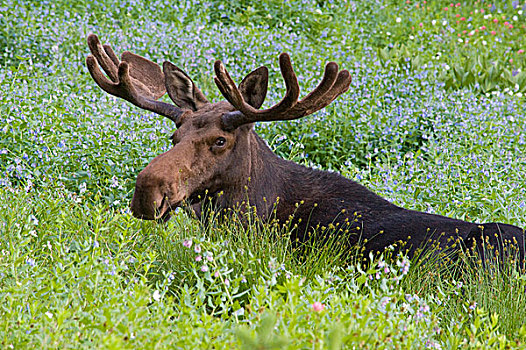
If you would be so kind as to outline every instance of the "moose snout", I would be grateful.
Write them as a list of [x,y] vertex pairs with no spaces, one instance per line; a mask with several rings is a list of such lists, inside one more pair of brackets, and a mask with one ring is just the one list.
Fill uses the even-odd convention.
[[147,167],[137,175],[135,190],[131,203],[131,211],[134,216],[141,219],[154,220],[161,218],[168,212],[175,199],[171,189],[171,180],[153,169]]

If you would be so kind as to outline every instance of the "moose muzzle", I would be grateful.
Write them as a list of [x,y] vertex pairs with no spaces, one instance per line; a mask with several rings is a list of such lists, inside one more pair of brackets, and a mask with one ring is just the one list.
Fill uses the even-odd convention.
[[179,206],[182,201],[188,197],[187,182],[190,167],[186,164],[184,156],[174,148],[154,158],[147,167],[142,170],[137,177],[135,191],[131,203],[131,211],[134,216],[141,219],[152,220],[162,219],[168,216],[169,212]]

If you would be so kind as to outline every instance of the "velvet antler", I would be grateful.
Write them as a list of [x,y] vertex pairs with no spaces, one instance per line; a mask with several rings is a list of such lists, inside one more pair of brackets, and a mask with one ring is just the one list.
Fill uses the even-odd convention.
[[334,62],[330,62],[326,65],[324,75],[321,82],[314,90],[298,102],[299,92],[299,87],[296,76],[293,70],[290,58],[288,54],[282,53],[279,58],[280,69],[286,85],[286,93],[284,98],[277,104],[265,110],[257,110],[245,102],[239,90],[234,82],[229,75],[221,61],[216,61],[214,66],[216,75],[215,80],[216,84],[223,95],[238,111],[225,114],[223,117],[223,124],[228,128],[235,128],[241,125],[258,121],[267,121],[288,120],[297,119],[313,113],[327,106],[341,94],[348,90],[351,80],[351,76],[347,70],[338,71],[338,65]]
[[[121,55],[120,62],[112,49],[109,45],[102,46],[96,34],[90,34],[87,39],[88,45],[92,54],[86,58],[86,63],[89,71],[92,77],[99,86],[105,91],[113,95],[124,99],[139,107],[167,117],[177,123],[177,120],[183,111],[182,109],[170,104],[164,102],[156,101],[166,93],[165,80],[165,76],[158,65],[145,58],[127,51]],[[99,70],[99,64],[106,73],[108,78]]]

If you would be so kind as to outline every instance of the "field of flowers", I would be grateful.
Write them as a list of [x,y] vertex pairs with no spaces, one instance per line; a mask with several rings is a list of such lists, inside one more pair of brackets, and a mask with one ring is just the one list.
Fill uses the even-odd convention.
[[386,256],[367,263],[346,264],[332,249],[311,249],[300,256],[291,251],[286,232],[259,223],[245,227],[236,222],[204,225],[180,211],[166,225],[134,220],[128,209],[136,174],[156,155],[169,149],[173,123],[102,92],[91,79],[85,66],[87,34],[93,32],[119,52],[129,50],[159,63],[166,59],[185,69],[211,101],[222,98],[213,81],[213,61],[221,58],[236,81],[260,64],[270,67],[270,88],[264,107],[281,99],[284,89],[276,58],[281,52],[290,53],[304,94],[318,84],[324,63],[332,59],[352,73],[351,89],[323,111],[302,120],[256,125],[257,130],[280,156],[314,167],[340,172],[403,207],[479,222],[505,222],[526,228],[526,1],[447,1],[220,0],[147,1],[125,0],[46,1],[2,0],[0,4],[0,347],[4,348],[241,348],[246,349],[299,348],[418,348],[526,348],[526,274],[514,266],[484,269],[463,261],[445,266],[439,262],[418,263],[401,256]]

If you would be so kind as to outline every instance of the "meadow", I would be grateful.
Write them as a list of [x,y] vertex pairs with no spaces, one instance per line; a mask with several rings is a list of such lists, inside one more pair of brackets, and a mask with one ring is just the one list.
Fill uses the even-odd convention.
[[312,167],[335,171],[364,185],[399,206],[477,222],[505,222],[526,228],[526,1],[447,1],[217,0],[146,1],[126,0],[45,1],[1,0],[0,7],[0,347],[7,348],[121,348],[362,349],[437,349],[526,348],[526,273],[515,265],[483,268],[466,258],[453,263],[427,262],[391,254],[350,263],[334,250],[314,247],[301,255],[291,249],[286,230],[266,225],[217,222],[212,215],[206,225],[180,210],[165,224],[136,220],[128,210],[136,175],[155,156],[169,148],[174,125],[169,121],[106,94],[93,82],[85,66],[88,33],[95,33],[118,52],[129,50],[159,63],[166,59],[185,69],[210,100],[222,99],[213,81],[213,62],[220,58],[236,81],[261,64],[270,68],[270,88],[263,107],[274,105],[285,92],[276,57],[282,52],[290,53],[303,94],[318,84],[325,62],[333,60],[352,74],[351,88],[327,108],[307,118],[288,122],[260,123],[255,127],[278,155]]

